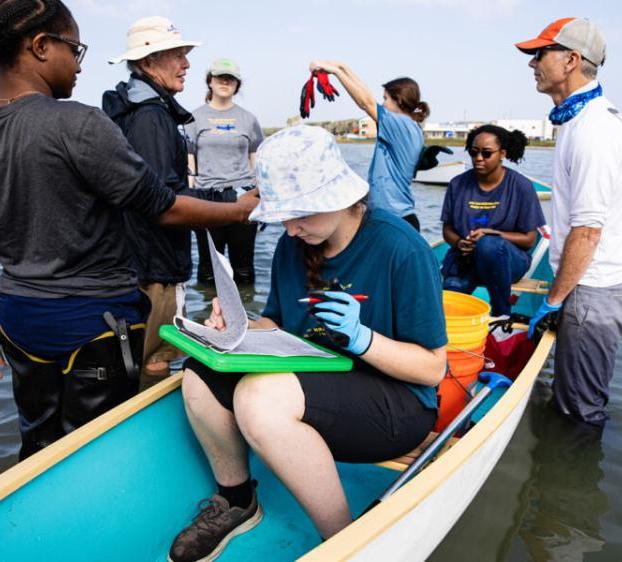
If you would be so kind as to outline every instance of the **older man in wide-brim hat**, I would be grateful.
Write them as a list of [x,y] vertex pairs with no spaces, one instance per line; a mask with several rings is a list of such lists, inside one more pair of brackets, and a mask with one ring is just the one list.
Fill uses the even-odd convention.
[[[103,99],[103,109],[121,128],[133,147],[150,165],[157,174],[177,193],[190,194],[187,183],[187,149],[185,140],[178,128],[192,121],[192,115],[177,103],[173,96],[183,90],[186,73],[190,66],[187,55],[199,42],[185,40],[176,26],[165,17],[147,17],[136,21],[128,30],[126,51],[120,56],[110,59],[111,64],[125,61],[131,74],[127,83],[120,82],[114,91],[105,92]],[[169,374],[169,362],[177,356],[177,352],[159,337],[159,325],[171,322],[176,310],[175,284],[188,281],[192,271],[190,230],[161,227],[131,213],[126,213],[125,223],[141,286],[151,298],[152,310],[147,323],[141,384],[144,389]]]
[[552,226],[550,258],[556,277],[547,297],[531,322],[530,335],[543,317],[552,313],[560,315],[555,360],[554,403],[561,412],[579,421],[601,427],[607,419],[608,386],[613,375],[616,354],[622,335],[622,169],[622,120],[618,111],[602,94],[602,88],[596,78],[599,67],[604,63],[606,50],[604,38],[596,25],[587,19],[571,17],[560,19],[547,26],[536,38],[515,44],[521,51],[532,56],[529,65],[534,71],[537,90],[550,96],[555,104],[549,119],[559,127],[555,151]]

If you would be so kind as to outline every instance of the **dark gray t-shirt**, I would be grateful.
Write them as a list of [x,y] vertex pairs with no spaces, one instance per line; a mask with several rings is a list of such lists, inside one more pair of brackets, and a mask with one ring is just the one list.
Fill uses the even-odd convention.
[[0,280],[0,292],[19,296],[47,298],[73,295],[103,297],[122,295],[136,288],[137,283],[125,239],[120,209],[129,208],[154,218],[171,207],[175,199],[173,191],[165,187],[140,157],[132,149],[118,127],[100,110],[75,102],[62,102],[43,95],[32,95],[0,108],[0,258],[3,271]]
[[198,164],[195,188],[211,188],[220,190],[226,187],[236,188],[256,185],[255,172],[249,167],[249,155],[255,152],[263,139],[261,128],[255,116],[248,111],[236,105],[227,110],[219,110],[212,108],[208,103],[193,111],[194,121],[185,128]]

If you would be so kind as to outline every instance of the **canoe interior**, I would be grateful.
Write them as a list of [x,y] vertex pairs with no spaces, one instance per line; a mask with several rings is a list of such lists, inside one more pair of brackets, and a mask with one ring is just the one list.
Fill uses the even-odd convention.
[[[92,561],[111,562],[164,561],[172,539],[181,528],[190,522],[198,501],[214,492],[215,485],[205,458],[190,429],[183,408],[181,394],[178,389],[117,426],[36,478],[0,502],[0,560],[26,562],[77,562]],[[254,456],[251,461],[253,477],[259,481],[258,493],[266,513],[260,527],[233,540],[219,559],[223,561],[257,560],[292,561],[318,544],[320,540],[310,521],[289,493],[262,463]],[[397,477],[395,471],[373,465],[340,464],[339,469],[353,512],[358,514]]]

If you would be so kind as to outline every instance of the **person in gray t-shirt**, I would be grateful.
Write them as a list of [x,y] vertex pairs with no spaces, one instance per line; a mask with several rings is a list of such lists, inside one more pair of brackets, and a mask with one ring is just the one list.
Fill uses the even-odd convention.
[[[256,151],[263,138],[259,123],[253,114],[232,102],[241,87],[241,75],[238,65],[230,59],[218,59],[210,66],[206,80],[208,88],[206,103],[193,112],[195,121],[186,127],[195,161],[196,172],[195,187],[212,190],[213,201],[234,202],[239,194],[255,186],[254,160]],[[237,224],[209,229],[216,247],[222,254],[227,247],[236,282],[254,282],[254,246],[257,229],[257,224]],[[207,283],[213,281],[206,232],[196,230],[199,253],[199,261],[197,277],[200,282]]]

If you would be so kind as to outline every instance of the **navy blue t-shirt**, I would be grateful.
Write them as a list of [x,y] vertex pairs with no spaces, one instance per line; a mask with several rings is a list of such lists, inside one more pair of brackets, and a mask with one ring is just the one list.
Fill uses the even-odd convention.
[[[368,213],[360,229],[347,248],[336,256],[325,260],[321,273],[323,279],[330,280],[337,278],[350,294],[369,294],[370,299],[361,303],[360,319],[362,324],[387,337],[399,341],[416,343],[428,349],[440,348],[447,343],[439,265],[428,244],[409,224],[385,211],[376,210]],[[263,316],[270,318],[286,331],[309,339],[327,347],[335,348],[322,329],[308,312],[307,306],[296,301],[307,295],[307,281],[301,241],[284,234],[278,243],[273,260],[271,289]],[[436,393],[434,387],[404,383],[415,393],[425,407],[436,408]],[[374,371],[373,367],[358,358],[357,368]]]
[[474,169],[469,170],[452,179],[446,192],[441,217],[443,223],[450,224],[462,238],[468,237],[470,231],[480,228],[490,228],[505,232],[519,232],[526,233],[537,229],[546,223],[536,192],[530,180],[521,174],[509,168],[505,168],[505,175],[501,183],[494,189],[487,192],[480,189]]

